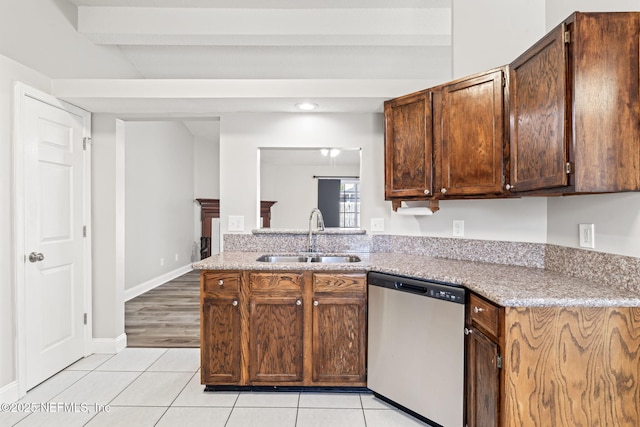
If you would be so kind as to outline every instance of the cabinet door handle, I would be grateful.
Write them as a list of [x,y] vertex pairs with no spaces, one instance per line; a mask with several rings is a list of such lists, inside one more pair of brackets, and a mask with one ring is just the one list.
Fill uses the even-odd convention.
[[510,184],[506,184],[505,186],[506,190],[511,190],[515,188],[515,186]]
[[219,286],[223,286],[224,282],[221,278],[218,282],[218,284]]
[[484,308],[475,306],[474,307],[473,309],[474,313],[479,313],[484,311]]
[[238,305],[238,301],[236,300],[235,299],[232,303],[233,306],[237,306]]
[[314,301],[313,304],[314,306],[318,306],[319,305],[318,301]]
[[431,192],[427,189],[425,189],[424,192],[425,195],[429,195],[430,193]]
[[297,301],[296,299],[296,305],[299,306],[302,304],[302,301],[298,299]]
[[447,189],[446,188],[442,188],[441,191],[442,194],[446,194],[447,193]]
[[465,335],[469,335],[472,334],[473,331],[472,330],[468,328],[464,328],[464,333]]

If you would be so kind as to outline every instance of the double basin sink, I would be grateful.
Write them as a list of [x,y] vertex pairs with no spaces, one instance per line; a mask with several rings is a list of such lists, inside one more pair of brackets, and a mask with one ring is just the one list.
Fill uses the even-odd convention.
[[347,263],[360,262],[361,260],[358,256],[352,255],[320,255],[314,254],[312,255],[262,255],[256,260],[259,262],[278,263],[278,262],[301,263]]

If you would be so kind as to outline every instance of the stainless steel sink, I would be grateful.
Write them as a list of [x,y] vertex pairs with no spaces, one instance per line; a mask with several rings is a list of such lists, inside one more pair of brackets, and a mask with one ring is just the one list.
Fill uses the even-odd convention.
[[304,256],[288,255],[261,255],[256,261],[263,262],[267,262],[271,263],[280,262],[307,262],[308,257]]
[[346,263],[359,262],[362,260],[357,256],[349,255],[343,256],[339,256],[332,255],[328,256],[315,256],[310,258],[309,262],[328,263]]
[[315,255],[311,256],[297,255],[263,255],[256,259],[259,262],[265,262],[274,263],[283,262],[304,263],[308,262],[319,263],[348,263],[359,262],[361,261],[360,257],[353,255]]

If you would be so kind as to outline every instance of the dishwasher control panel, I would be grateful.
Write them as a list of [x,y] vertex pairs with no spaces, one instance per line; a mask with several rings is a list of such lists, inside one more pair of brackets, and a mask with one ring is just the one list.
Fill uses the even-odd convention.
[[449,301],[461,303],[464,303],[464,294],[457,294],[453,292],[447,290],[429,289],[427,294],[432,297]]

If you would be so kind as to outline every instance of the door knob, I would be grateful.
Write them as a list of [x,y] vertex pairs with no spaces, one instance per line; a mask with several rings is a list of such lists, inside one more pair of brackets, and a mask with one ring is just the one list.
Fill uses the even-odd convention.
[[33,253],[30,253],[28,258],[30,262],[34,263],[36,262],[43,261],[44,259],[44,255],[41,253],[35,252],[31,252]]

